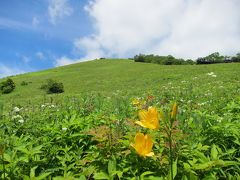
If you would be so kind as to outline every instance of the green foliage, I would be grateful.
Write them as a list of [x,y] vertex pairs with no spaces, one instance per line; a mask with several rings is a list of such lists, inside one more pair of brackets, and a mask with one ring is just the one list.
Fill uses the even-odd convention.
[[182,59],[178,59],[170,55],[166,56],[150,55],[139,54],[139,55],[134,56],[134,61],[137,62],[153,63],[157,64],[166,65],[184,65],[191,64],[189,65],[195,64],[195,62],[189,59],[187,60]]
[[197,59],[196,63],[199,64],[209,64],[224,63],[239,62],[240,62],[240,55],[239,53],[235,55],[237,56],[228,57],[230,56],[225,56],[225,57],[219,54],[219,52],[214,52],[216,53],[213,53],[205,57],[199,58]]
[[27,86],[28,84],[28,82],[24,81],[22,81],[20,85],[23,86]]
[[208,64],[223,63],[224,61],[224,56],[222,56],[218,53],[220,52],[216,52],[214,53],[213,53],[207,56],[202,58],[198,58],[196,62],[198,63],[196,64]]
[[240,53],[238,53],[230,59],[232,60],[230,61],[235,62],[240,62]]
[[13,80],[9,78],[6,79],[6,80],[0,83],[0,90],[2,94],[7,94],[12,92],[15,88],[15,84]]
[[41,89],[47,90],[45,91],[49,94],[56,93],[62,93],[64,92],[64,88],[63,83],[59,82],[56,81],[52,79],[48,79],[45,85],[44,83],[41,87]]
[[[221,64],[197,66],[159,66],[152,64],[136,63],[129,61],[116,61],[102,60],[78,64],[47,71],[13,77],[14,81],[18,84],[27,79],[33,83],[17,88],[15,93],[0,97],[5,106],[0,107],[0,155],[0,179],[27,179],[117,179],[130,179],[165,180],[170,178],[179,179],[226,179],[235,180],[240,178],[240,124],[239,69],[239,64]],[[156,106],[158,111],[163,110],[165,117],[170,115],[169,107],[176,101],[179,108],[175,121],[161,121],[159,131],[145,130],[134,123],[138,118],[138,112],[151,106]],[[152,157],[139,157],[131,146],[136,132],[142,132],[150,134],[154,143],[152,151],[156,154]],[[46,77],[57,78],[66,84],[67,91],[65,95],[44,95],[38,88]],[[79,86],[77,82],[82,82],[85,86]],[[169,152],[170,146],[172,152],[170,157]]]

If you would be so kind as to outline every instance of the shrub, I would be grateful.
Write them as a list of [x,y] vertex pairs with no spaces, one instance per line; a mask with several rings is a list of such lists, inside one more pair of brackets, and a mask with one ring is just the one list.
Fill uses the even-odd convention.
[[4,81],[0,83],[0,90],[2,94],[7,94],[12,92],[15,88],[15,84],[13,80],[9,78]]
[[134,57],[134,61],[137,62],[145,62],[145,55],[139,54],[140,55],[135,55]]
[[41,89],[47,90],[45,91],[49,94],[56,93],[62,93],[64,92],[64,88],[63,83],[55,81],[56,80],[48,79],[46,84],[43,84],[41,87]]
[[23,86],[29,85],[28,84],[28,82],[24,81],[22,81],[20,85]]

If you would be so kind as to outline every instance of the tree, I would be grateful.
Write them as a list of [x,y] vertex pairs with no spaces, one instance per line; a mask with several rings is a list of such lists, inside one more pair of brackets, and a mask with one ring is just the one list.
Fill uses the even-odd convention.
[[14,81],[12,79],[8,78],[6,80],[0,83],[0,90],[2,94],[7,94],[12,92],[15,88],[16,87]]

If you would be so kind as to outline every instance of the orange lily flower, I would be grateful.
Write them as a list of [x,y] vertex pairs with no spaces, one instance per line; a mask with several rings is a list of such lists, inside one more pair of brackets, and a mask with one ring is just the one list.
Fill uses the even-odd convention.
[[157,111],[156,107],[150,107],[149,106],[148,111],[145,110],[141,110],[139,113],[139,115],[140,121],[136,121],[135,123],[143,127],[151,129],[158,129],[159,127],[159,115]]
[[131,144],[131,145],[136,151],[140,156],[153,156],[154,154],[155,153],[151,152],[152,151],[153,143],[153,142],[150,136],[149,135],[145,135],[142,133],[137,133],[135,137],[135,144]]

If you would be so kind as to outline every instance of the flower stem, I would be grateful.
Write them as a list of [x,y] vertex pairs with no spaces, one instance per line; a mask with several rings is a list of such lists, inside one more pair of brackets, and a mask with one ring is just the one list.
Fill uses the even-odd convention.
[[173,180],[173,166],[172,168],[173,164],[172,149],[172,133],[170,129],[169,140],[169,152],[170,166],[170,176],[171,180]]
[[5,170],[4,157],[4,153],[2,153],[2,161],[3,167],[3,171],[4,175],[3,173],[4,179],[5,180],[6,179],[5,174]]

